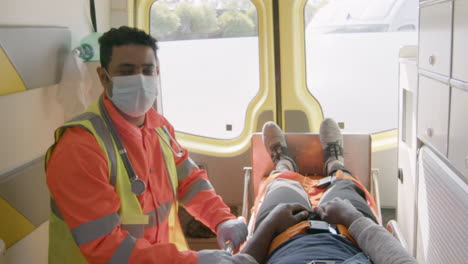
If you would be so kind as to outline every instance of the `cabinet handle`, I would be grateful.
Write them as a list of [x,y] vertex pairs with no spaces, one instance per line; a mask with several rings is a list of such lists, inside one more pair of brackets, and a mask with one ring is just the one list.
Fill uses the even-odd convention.
[[430,65],[434,65],[436,61],[436,59],[434,55],[430,55],[432,56],[429,56],[429,63]]
[[398,168],[398,174],[397,176],[401,183],[403,184],[404,175],[403,170],[402,168]]
[[433,135],[433,129],[431,128],[427,128],[426,130],[426,134],[428,137],[432,137]]

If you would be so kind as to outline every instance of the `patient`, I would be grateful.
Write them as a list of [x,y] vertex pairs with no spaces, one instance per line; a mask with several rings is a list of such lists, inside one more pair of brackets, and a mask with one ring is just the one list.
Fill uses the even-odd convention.
[[[260,263],[396,263],[417,263],[393,236],[381,226],[377,224],[374,214],[368,205],[370,197],[366,191],[344,166],[342,135],[335,121],[331,119],[326,119],[321,123],[320,134],[320,140],[323,148],[325,173],[330,177],[321,181],[319,185],[312,188],[323,188],[324,192],[317,207],[312,209],[308,193],[303,186],[305,177],[297,173],[297,167],[293,158],[288,150],[284,135],[279,127],[274,122],[267,122],[263,128],[263,140],[266,148],[269,152],[275,165],[275,170],[268,176],[275,178],[267,187],[262,202],[259,206],[256,216],[256,229],[252,237],[243,248],[242,252],[251,255]],[[320,228],[323,222],[313,222],[314,229],[305,230],[310,226],[305,220],[314,216],[318,220],[326,221],[331,227]],[[335,223],[347,227],[342,229],[336,234]],[[347,238],[342,235],[348,228]]]

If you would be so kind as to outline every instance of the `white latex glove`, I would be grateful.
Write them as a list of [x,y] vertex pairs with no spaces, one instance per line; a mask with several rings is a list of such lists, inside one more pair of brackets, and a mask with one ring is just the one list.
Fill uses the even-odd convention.
[[202,250],[198,252],[198,259],[197,263],[200,264],[213,264],[217,263],[222,264],[232,264],[232,255],[226,251],[222,250]]
[[217,228],[217,236],[218,246],[222,249],[226,249],[226,244],[230,241],[233,245],[233,249],[236,250],[238,249],[241,243],[245,241],[248,233],[246,225],[243,217],[238,217],[240,218],[227,220],[219,224]]

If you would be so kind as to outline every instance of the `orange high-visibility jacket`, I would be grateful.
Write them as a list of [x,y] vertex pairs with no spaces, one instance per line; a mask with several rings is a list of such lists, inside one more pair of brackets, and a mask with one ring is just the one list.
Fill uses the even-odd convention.
[[[103,96],[105,106],[128,153],[129,158],[137,174],[147,185],[146,191],[137,197],[144,214],[156,212],[156,224],[145,229],[143,238],[136,239],[128,263],[197,263],[197,253],[193,251],[178,251],[175,245],[169,243],[169,231],[167,215],[157,212],[168,212],[164,208],[174,200],[170,179],[166,169],[160,144],[164,144],[153,129],[165,126],[175,139],[174,130],[166,119],[151,109],[146,115],[145,124],[141,127],[136,127],[123,118],[108,99]],[[107,157],[92,134],[78,126],[67,129],[54,148],[47,165],[47,182],[50,192],[61,215],[70,230],[79,229],[83,230],[86,224],[119,212],[120,200],[113,185],[109,181],[109,171]],[[179,202],[193,215],[214,231],[220,222],[235,218],[219,196],[215,192],[208,180],[206,172],[194,166],[188,156],[188,151],[184,149],[183,157],[174,156],[179,183],[177,193]],[[129,233],[117,224],[113,229],[107,231],[97,239],[79,245],[80,250],[90,263],[107,263],[122,244]]]

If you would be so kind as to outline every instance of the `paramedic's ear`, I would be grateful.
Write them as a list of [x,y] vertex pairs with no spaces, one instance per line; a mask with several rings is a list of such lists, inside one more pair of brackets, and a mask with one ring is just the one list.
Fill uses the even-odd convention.
[[107,84],[109,81],[110,83],[109,77],[108,77],[104,68],[100,66],[96,68],[96,71],[99,77],[100,81],[103,86]]
[[99,77],[101,84],[105,91],[109,96],[112,96],[112,82],[106,71],[104,67],[98,67],[97,66],[96,71]]

